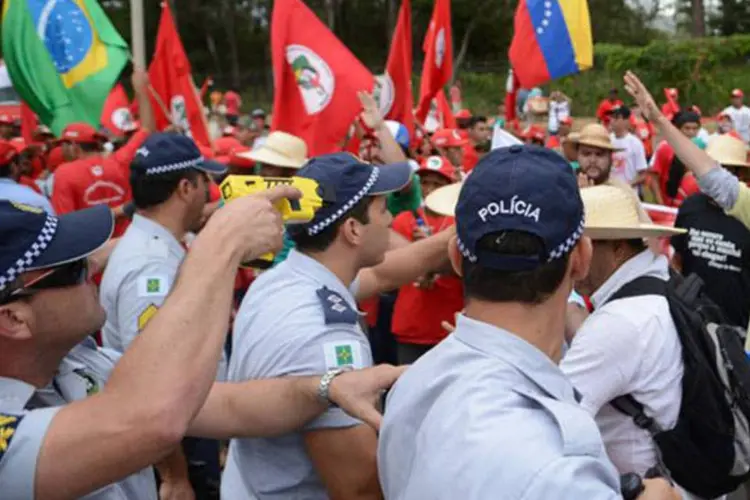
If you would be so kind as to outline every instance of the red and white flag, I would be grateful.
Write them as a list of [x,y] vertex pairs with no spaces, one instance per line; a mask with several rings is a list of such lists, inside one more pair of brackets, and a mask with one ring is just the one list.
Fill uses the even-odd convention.
[[414,137],[414,117],[413,112],[414,106],[411,77],[412,67],[412,40],[411,17],[411,0],[403,0],[392,40],[385,73],[378,76],[375,89],[375,96],[380,106],[381,114],[387,119],[403,123],[412,138]]
[[428,113],[432,100],[451,79],[453,71],[453,46],[451,24],[450,0],[435,0],[434,8],[431,21],[423,45],[423,50],[425,55],[420,86],[420,98],[416,113],[417,120],[423,123]]
[[374,78],[367,68],[352,54],[301,0],[276,0],[272,16],[271,39],[275,89],[272,130],[280,130],[297,136],[306,141],[310,156],[340,151],[350,126],[360,112],[362,107],[357,95],[359,91],[373,92]]
[[181,127],[200,145],[210,148],[211,144],[203,108],[191,75],[191,67],[178,33],[168,5],[165,1],[162,5],[162,11],[157,38],[155,54],[149,67],[149,75],[152,88],[160,99],[151,98],[155,115],[157,128],[161,130],[173,124]]
[[118,136],[121,136],[128,132],[132,131],[136,126],[130,108],[130,101],[126,93],[124,88],[121,84],[117,84],[112,90],[104,104],[101,119],[101,124],[111,132]]

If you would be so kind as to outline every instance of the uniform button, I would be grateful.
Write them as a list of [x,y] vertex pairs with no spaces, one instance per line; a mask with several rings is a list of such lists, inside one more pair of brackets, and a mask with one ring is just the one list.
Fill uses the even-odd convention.
[[517,145],[512,145],[509,149],[510,152],[513,153],[519,153],[523,151],[523,146],[519,145],[515,144]]

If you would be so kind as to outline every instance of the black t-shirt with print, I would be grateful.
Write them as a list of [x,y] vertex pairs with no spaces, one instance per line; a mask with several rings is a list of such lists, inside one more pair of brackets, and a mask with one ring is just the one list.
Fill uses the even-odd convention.
[[728,321],[743,328],[747,326],[750,313],[750,231],[738,220],[728,215],[707,196],[701,193],[691,196],[684,201],[679,210],[675,225],[688,230],[687,234],[672,237],[671,243],[677,253],[681,256],[684,276],[695,272],[704,282],[707,295],[722,308]]

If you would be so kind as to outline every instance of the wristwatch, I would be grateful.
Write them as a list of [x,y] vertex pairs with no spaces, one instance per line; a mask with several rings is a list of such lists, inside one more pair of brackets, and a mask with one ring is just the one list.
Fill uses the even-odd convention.
[[334,378],[352,369],[348,367],[339,367],[341,368],[330,369],[322,376],[318,386],[317,392],[319,397],[333,406],[337,406],[330,398],[330,386]]

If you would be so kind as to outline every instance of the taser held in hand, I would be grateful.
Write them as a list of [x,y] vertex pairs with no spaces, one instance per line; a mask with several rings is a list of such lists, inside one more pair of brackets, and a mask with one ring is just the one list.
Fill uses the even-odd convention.
[[[321,207],[326,196],[322,188],[315,180],[301,177],[281,178],[273,178],[254,175],[253,176],[231,175],[226,177],[220,186],[222,202],[227,203],[235,199],[245,196],[259,193],[281,185],[287,185],[298,189],[302,194],[301,198],[297,200],[281,199],[274,203],[280,213],[285,224],[301,224],[310,222],[314,217],[317,210]],[[262,256],[257,260],[243,265],[247,267],[262,269],[268,269],[273,263],[274,256],[271,252]]]

